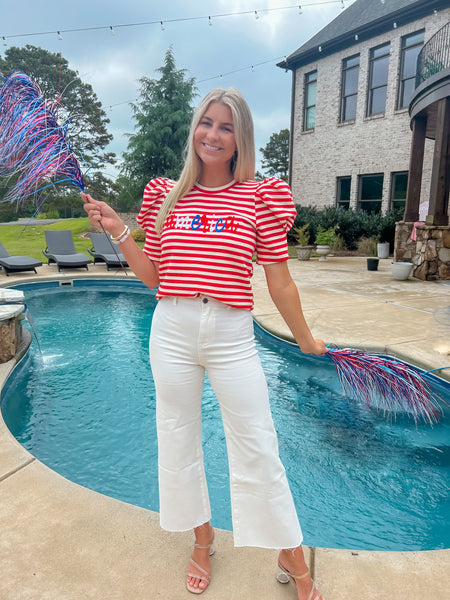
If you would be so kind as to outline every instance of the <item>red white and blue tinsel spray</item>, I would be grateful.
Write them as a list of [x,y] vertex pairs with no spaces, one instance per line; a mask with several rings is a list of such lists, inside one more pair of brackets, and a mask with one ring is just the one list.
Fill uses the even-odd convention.
[[29,197],[56,183],[69,182],[84,190],[83,176],[77,159],[67,138],[69,123],[67,117],[61,125],[57,117],[63,112],[58,102],[44,99],[39,86],[21,71],[12,71],[0,88],[0,176],[8,176],[13,184],[3,201],[22,203]]
[[444,398],[432,388],[420,372],[407,364],[392,358],[374,354],[367,354],[362,351],[353,349],[335,349],[329,348],[326,356],[332,360],[336,368],[342,388],[348,397],[369,406],[394,415],[399,412],[411,415],[415,422],[422,420],[431,424],[438,421],[441,413],[440,403],[445,403]]

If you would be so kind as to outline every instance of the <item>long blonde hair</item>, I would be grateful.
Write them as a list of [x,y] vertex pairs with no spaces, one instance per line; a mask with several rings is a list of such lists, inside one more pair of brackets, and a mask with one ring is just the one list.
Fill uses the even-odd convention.
[[178,182],[166,197],[159,211],[156,221],[156,230],[161,233],[166,217],[174,208],[179,199],[189,192],[198,180],[201,174],[202,163],[195,151],[193,140],[195,131],[204,114],[212,102],[219,102],[229,107],[232,113],[237,152],[237,157],[231,161],[231,173],[236,181],[241,182],[254,179],[255,173],[255,152],[253,119],[248,105],[241,93],[235,88],[216,88],[207,94],[198,107],[194,114],[186,147],[186,160]]

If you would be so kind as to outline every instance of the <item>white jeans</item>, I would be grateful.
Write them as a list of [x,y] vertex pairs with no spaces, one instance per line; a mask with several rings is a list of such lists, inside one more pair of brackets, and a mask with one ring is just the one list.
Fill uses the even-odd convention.
[[157,395],[157,423],[159,454],[160,519],[162,528],[172,531],[186,531],[209,521],[211,514],[203,461],[201,415],[201,402],[205,369],[220,405],[226,438],[230,471],[230,485],[235,546],[256,546],[268,548],[292,548],[301,545],[302,535],[284,468],[278,456],[278,444],[271,415],[266,381],[254,343],[253,323],[250,311],[233,308],[210,298],[201,297],[189,299],[164,297],[157,305],[152,322],[150,341],[150,357]]

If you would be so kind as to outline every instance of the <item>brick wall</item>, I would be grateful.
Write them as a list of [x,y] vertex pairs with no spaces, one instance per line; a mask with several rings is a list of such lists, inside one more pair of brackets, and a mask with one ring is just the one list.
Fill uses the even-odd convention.
[[[358,193],[358,174],[384,174],[382,209],[386,210],[389,205],[392,172],[408,171],[411,140],[410,121],[407,109],[396,110],[400,61],[401,37],[425,28],[425,42],[450,19],[450,8],[373,38],[298,69],[295,74],[295,95],[293,137],[293,152],[291,168],[292,188],[295,203],[304,205],[327,206],[336,204],[336,177],[351,176],[351,193],[350,206],[356,209]],[[369,49],[390,41],[390,55],[386,110],[383,116],[365,117],[368,81]],[[356,119],[348,123],[339,123],[342,59],[360,53],[360,64]],[[304,74],[318,69],[316,105],[316,119],[315,130],[302,133],[304,90]],[[427,140],[424,159],[421,202],[428,202],[434,142]]]

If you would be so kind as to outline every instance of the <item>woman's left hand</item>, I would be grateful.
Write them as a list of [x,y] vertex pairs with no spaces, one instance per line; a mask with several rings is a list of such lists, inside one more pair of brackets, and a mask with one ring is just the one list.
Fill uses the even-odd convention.
[[318,356],[322,356],[328,352],[328,350],[325,345],[324,341],[320,339],[312,339],[311,343],[299,346],[303,352],[308,354],[312,354]]

